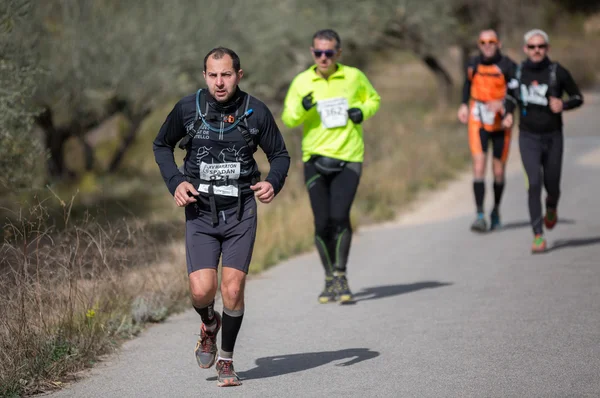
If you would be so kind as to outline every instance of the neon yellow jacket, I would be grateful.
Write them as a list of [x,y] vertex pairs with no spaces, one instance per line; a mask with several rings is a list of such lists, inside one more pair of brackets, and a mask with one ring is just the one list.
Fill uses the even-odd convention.
[[364,158],[364,145],[362,124],[354,124],[349,118],[346,125],[341,127],[329,128],[324,127],[316,106],[307,111],[302,106],[302,98],[312,91],[313,102],[326,99],[342,97],[347,99],[349,108],[360,108],[363,114],[363,122],[371,117],[378,111],[381,98],[362,71],[356,68],[338,63],[338,69],[326,80],[317,74],[314,65],[297,75],[291,83],[284,102],[284,108],[282,114],[282,121],[289,128],[295,127],[303,123],[302,156],[303,161],[307,161],[313,154],[331,157],[351,162],[362,162]]

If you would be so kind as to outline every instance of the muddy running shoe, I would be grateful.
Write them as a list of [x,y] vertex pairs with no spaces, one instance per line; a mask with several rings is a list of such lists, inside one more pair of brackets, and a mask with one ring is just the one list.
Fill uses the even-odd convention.
[[221,316],[218,312],[214,312],[217,325],[213,333],[206,331],[204,323],[201,326],[200,338],[197,343],[194,351],[197,362],[200,368],[208,369],[214,364],[218,350],[217,345],[217,335],[221,327]]
[[325,286],[318,298],[319,302],[323,304],[333,302],[336,300],[336,294],[333,277],[326,277],[325,282]]
[[493,209],[490,215],[490,229],[493,230],[500,229],[502,226],[499,213],[497,209]]
[[553,229],[557,222],[557,210],[553,208],[548,208],[547,207],[546,212],[544,219],[544,223],[547,229]]
[[542,234],[538,234],[536,235],[535,235],[531,250],[533,254],[540,253],[542,253],[546,251],[546,241]]
[[334,284],[337,295],[341,304],[344,304],[353,302],[353,296],[349,288],[347,279],[345,273],[338,273],[334,278]]
[[234,369],[233,362],[232,360],[227,360],[219,359],[216,364],[217,376],[217,383],[218,387],[237,386],[242,384],[239,378]]
[[487,230],[487,225],[483,213],[478,213],[477,217],[471,226],[471,230],[475,232],[486,232]]

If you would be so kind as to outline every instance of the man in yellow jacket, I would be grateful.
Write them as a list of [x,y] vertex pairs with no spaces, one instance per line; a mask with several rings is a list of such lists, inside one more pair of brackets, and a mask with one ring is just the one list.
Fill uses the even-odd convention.
[[379,109],[380,97],[363,72],[358,69],[337,62],[342,53],[340,37],[334,30],[326,29],[315,32],[310,50],[316,63],[295,77],[290,86],[285,99],[282,119],[285,125],[291,128],[303,124],[302,152],[305,180],[314,216],[315,232],[315,243],[325,270],[325,288],[319,296],[321,304],[338,300],[342,303],[352,302],[353,298],[346,275],[346,267],[351,244],[352,230],[350,222],[350,210],[359,184],[364,156],[364,147],[362,122],[372,117]]

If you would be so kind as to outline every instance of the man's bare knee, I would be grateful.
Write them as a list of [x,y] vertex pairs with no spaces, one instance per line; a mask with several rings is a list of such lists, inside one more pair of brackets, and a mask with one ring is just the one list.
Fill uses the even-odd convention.
[[230,309],[235,310],[243,308],[244,304],[244,293],[246,274],[236,269],[225,267],[223,269],[221,285],[221,294],[223,298],[224,306]]
[[483,179],[485,176],[485,163],[486,159],[485,155],[480,155],[473,157],[473,170],[474,178],[477,179]]
[[217,289],[217,274],[215,269],[203,269],[194,272],[189,275],[190,292],[193,304],[197,307],[200,308],[207,306],[215,297]]

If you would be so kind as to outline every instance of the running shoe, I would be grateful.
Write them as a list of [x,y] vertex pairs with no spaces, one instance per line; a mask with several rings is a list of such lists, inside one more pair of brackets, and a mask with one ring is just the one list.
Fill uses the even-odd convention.
[[218,387],[238,386],[242,384],[239,377],[235,372],[232,360],[227,360],[219,359],[216,364],[217,376],[217,383]]
[[336,294],[334,282],[334,278],[332,277],[326,277],[325,282],[325,286],[318,298],[319,302],[323,304],[333,302],[336,300]]
[[471,226],[471,230],[477,232],[483,232],[487,231],[487,225],[483,213],[479,213],[478,212],[477,217]]
[[547,245],[546,240],[542,234],[538,234],[536,235],[535,235],[531,250],[533,254],[540,253],[542,253],[546,251],[546,247]]
[[217,325],[213,332],[206,331],[205,325],[201,324],[201,331],[199,340],[198,340],[194,351],[197,362],[200,368],[207,369],[211,367],[214,363],[218,352],[217,343],[217,335],[221,327],[221,316],[218,312],[214,312]]

